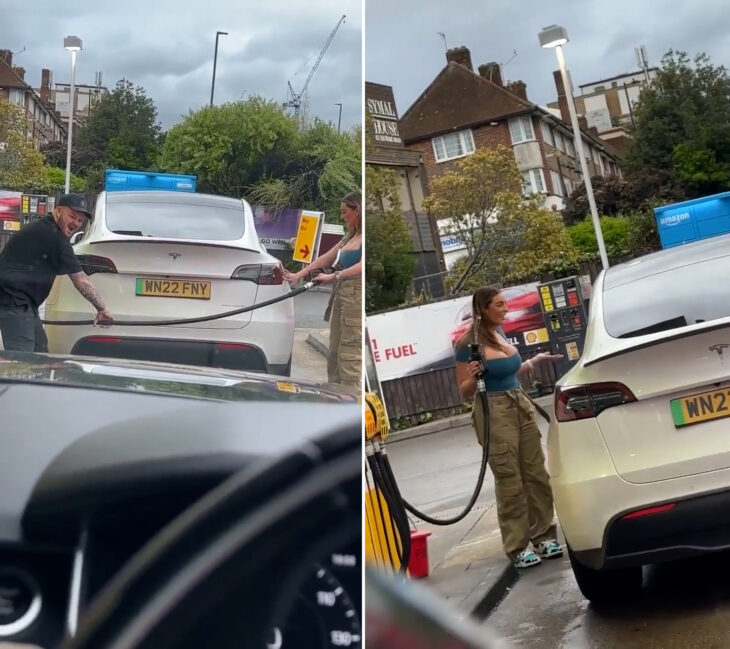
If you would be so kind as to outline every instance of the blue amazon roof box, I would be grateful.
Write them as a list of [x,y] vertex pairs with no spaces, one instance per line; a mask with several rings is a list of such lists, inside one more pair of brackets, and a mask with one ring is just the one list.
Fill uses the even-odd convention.
[[669,248],[702,239],[730,232],[730,192],[718,194],[660,207],[654,209],[659,237],[663,248]]
[[196,176],[140,171],[131,171],[110,169],[105,171],[105,188],[106,192],[119,191],[134,191],[157,190],[192,192],[196,192]]

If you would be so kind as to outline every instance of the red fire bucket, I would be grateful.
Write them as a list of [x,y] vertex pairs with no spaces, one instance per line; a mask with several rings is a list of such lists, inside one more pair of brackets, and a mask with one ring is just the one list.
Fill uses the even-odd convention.
[[408,566],[410,577],[415,579],[428,577],[429,573],[429,564],[427,539],[431,534],[430,532],[416,531],[410,531],[411,541],[411,551]]

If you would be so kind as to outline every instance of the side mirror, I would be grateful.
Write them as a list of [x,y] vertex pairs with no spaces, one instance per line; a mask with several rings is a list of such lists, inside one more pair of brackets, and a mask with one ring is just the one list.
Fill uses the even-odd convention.
[[71,236],[69,241],[72,246],[79,242],[85,233],[84,231],[80,231],[75,233]]

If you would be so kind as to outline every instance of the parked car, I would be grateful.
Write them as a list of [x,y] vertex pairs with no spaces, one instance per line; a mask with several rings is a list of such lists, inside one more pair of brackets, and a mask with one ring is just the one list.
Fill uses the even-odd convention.
[[[283,277],[281,263],[260,245],[254,226],[251,208],[245,200],[184,192],[144,191],[140,192],[102,192],[97,201],[94,218],[74,248],[84,268],[117,320],[162,320],[212,315],[259,303],[291,292]],[[291,299],[232,317],[189,325],[126,327],[120,324],[104,331],[90,326],[47,326],[50,353],[90,355],[252,370],[288,376],[290,372],[294,332],[294,306]],[[57,280],[45,304],[46,320],[81,320],[90,318],[90,306],[65,276]]]
[[603,272],[594,285],[584,351],[578,363],[559,381],[555,394],[555,418],[550,427],[548,441],[549,469],[557,513],[564,533],[575,578],[585,598],[598,602],[625,597],[641,589],[643,565],[727,549],[730,545],[730,445],[728,435],[730,408],[730,288],[724,279],[730,262],[730,237],[722,236],[641,257]]
[[[509,288],[501,291],[506,299],[509,311],[502,326],[503,330],[508,337],[516,336],[523,332],[545,327],[539,296],[536,290],[528,290],[520,288]],[[457,324],[450,333],[451,342],[454,347],[464,334],[472,329],[473,323],[471,302],[459,309],[456,320]]]
[[0,356],[0,392],[3,402],[0,463],[0,643],[26,643],[50,649],[67,638],[68,646],[98,649],[114,646],[180,649],[184,647],[296,647],[361,646],[361,470],[361,408],[356,397],[300,382],[286,382],[261,374],[112,359],[68,358],[37,354],[2,352]]

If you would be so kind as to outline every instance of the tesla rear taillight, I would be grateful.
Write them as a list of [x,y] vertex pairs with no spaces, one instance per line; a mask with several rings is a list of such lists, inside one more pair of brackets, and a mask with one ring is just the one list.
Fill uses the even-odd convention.
[[634,511],[622,517],[622,520],[629,519],[633,519],[664,512],[669,511],[675,508],[675,504],[673,503],[657,506],[656,506]]
[[117,270],[113,262],[109,259],[104,257],[93,255],[76,255],[82,267],[82,269],[87,275],[91,275],[95,273],[117,273]]
[[555,399],[555,410],[557,421],[561,422],[572,421],[596,417],[601,412],[612,407],[636,401],[636,396],[624,385],[617,382],[605,382],[560,388],[556,388]]
[[252,264],[238,267],[232,275],[232,279],[238,279],[252,281],[259,285],[279,285],[283,284],[283,275],[281,266],[278,264]]
[[121,343],[123,338],[100,336],[95,337],[89,337],[85,340],[88,342],[95,343]]

